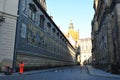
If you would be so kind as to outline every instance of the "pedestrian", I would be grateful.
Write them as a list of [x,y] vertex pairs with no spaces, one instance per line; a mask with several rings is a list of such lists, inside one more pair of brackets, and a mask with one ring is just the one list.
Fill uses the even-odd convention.
[[19,72],[21,75],[24,71],[24,63],[21,61],[19,64]]
[[5,66],[5,75],[9,75],[9,66]]

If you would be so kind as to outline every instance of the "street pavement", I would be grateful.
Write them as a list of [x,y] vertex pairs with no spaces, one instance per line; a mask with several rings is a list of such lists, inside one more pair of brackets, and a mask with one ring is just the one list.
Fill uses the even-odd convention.
[[[97,75],[92,74],[94,69],[92,67],[88,66],[84,67],[86,66],[79,67],[81,66],[74,66],[70,67],[58,68],[46,70],[37,71],[25,72],[23,74],[15,73],[11,75],[2,75],[0,76],[0,80],[120,80],[120,79],[118,76],[116,79],[116,77],[100,76],[99,77],[97,73],[99,73],[99,75],[100,75],[99,70],[95,69],[95,72]],[[105,75],[107,74],[105,73],[101,73]]]

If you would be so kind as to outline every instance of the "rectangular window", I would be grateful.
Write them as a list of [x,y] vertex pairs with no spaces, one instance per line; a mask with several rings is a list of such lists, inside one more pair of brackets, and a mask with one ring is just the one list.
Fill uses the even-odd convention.
[[36,18],[35,12],[33,12],[30,8],[29,10],[29,14],[28,14],[30,18],[34,21],[35,21],[35,16]]
[[36,17],[35,19],[36,15],[35,15],[37,10],[34,4],[30,3],[29,6],[29,14],[28,14],[30,18],[34,21],[35,21]]
[[50,35],[51,29],[51,25],[48,21],[47,26],[47,31]]
[[35,21],[35,13],[33,11],[32,16],[32,20]]
[[21,10],[24,11],[26,8],[26,0],[21,0],[21,6],[22,6]]
[[40,24],[39,24],[41,28],[45,29],[44,28],[44,22],[45,20],[44,15],[40,15]]
[[22,22],[21,31],[21,36],[22,38],[26,38],[26,30],[27,28],[25,24],[23,23]]
[[31,19],[32,11],[30,8],[29,10],[28,13],[29,11],[28,15]]

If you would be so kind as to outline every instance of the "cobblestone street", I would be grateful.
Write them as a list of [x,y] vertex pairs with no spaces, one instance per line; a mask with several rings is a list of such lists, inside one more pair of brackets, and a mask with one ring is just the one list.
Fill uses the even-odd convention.
[[[17,73],[12,75],[6,76],[7,75],[0,77],[0,80],[120,80],[120,76],[118,77],[111,77],[113,76],[109,77],[108,75],[108,77],[96,75],[95,76],[91,74],[90,74],[89,70],[91,70],[86,68],[88,67],[73,66],[75,67],[70,67],[60,68],[47,70],[43,71],[45,70],[41,71],[38,71],[26,72],[21,75]],[[97,73],[97,68],[96,71]]]

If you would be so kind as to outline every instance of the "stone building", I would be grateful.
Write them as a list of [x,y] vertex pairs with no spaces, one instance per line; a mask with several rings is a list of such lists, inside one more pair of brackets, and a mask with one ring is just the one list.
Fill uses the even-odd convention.
[[9,66],[10,68],[16,69],[18,70],[19,66],[18,65],[20,61],[23,61],[25,64],[25,69],[36,69],[40,68],[61,66],[70,65],[74,65],[76,62],[76,54],[75,49],[70,43],[58,27],[47,13],[46,10],[46,1],[44,0],[0,0],[0,72],[5,70],[5,66]]
[[91,64],[92,60],[92,55],[91,51],[92,47],[91,38],[82,38],[84,39],[80,39],[80,60],[81,60],[80,64],[83,65],[87,64]]
[[18,6],[18,0],[11,0],[13,1],[9,0],[5,1],[7,0],[0,0],[0,65],[0,70],[4,68],[5,67],[1,67],[2,66],[6,65],[6,64],[10,66],[11,67],[13,66],[12,62],[13,64],[14,49],[15,38],[16,30],[17,21],[18,15],[17,16]]
[[93,45],[92,50],[93,62],[95,65],[95,67],[102,69],[106,71],[112,72],[115,73],[120,72],[120,23],[119,25],[120,21],[120,0],[94,0],[94,8],[95,12],[94,17],[92,21],[92,34],[91,32],[92,40],[92,47]]

